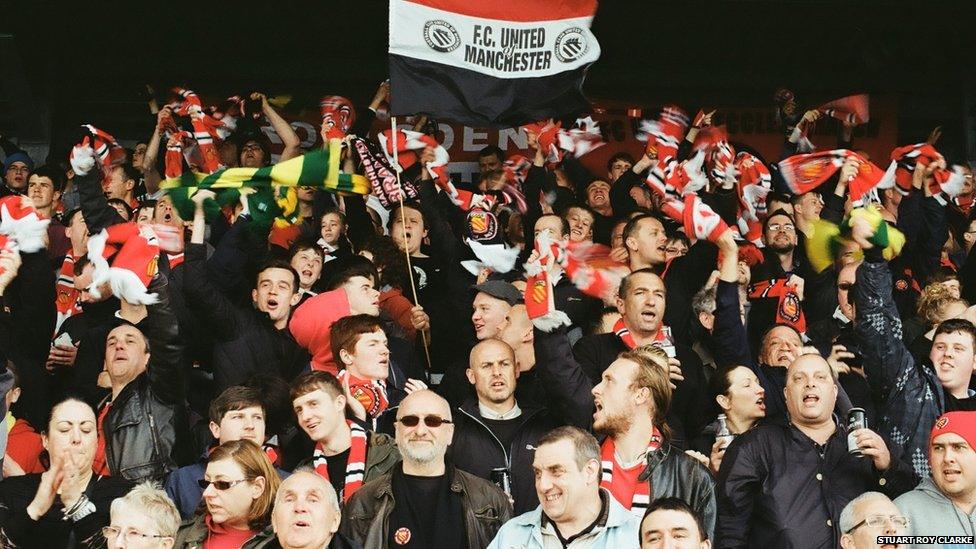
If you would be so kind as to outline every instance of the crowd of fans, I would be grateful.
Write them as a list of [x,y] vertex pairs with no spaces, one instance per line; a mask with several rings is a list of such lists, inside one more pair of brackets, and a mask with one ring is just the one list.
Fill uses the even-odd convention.
[[[493,145],[480,151],[478,180],[444,186],[435,140],[415,150],[417,160],[399,173],[401,198],[297,188],[293,219],[262,223],[246,191],[209,212],[222,190],[203,188],[180,197],[168,184],[164,158],[177,108],[166,106],[151,137],[116,159],[86,164],[78,160],[99,155],[96,132],[40,166],[5,136],[0,208],[0,348],[6,421],[0,518],[3,543],[18,547],[382,548],[637,547],[875,548],[877,535],[973,535],[976,524],[976,327],[976,221],[971,170],[963,165],[964,186],[949,197],[933,184],[951,163],[942,157],[908,166],[908,185],[876,189],[859,216],[847,188],[868,156],[848,156],[834,177],[802,194],[790,193],[773,158],[755,160],[770,168],[752,243],[742,229],[743,173],[702,167],[695,134],[710,131],[710,115],[699,116],[676,143],[675,165],[708,178],[693,207],[724,220],[714,232],[677,221],[648,175],[662,167],[660,141],[640,158],[615,153],[602,173],[589,173],[572,154],[553,154],[540,134],[529,131],[530,158],[511,159]],[[364,174],[366,159],[350,136],[383,144],[370,128],[390,91],[384,84],[367,109],[331,108],[323,119],[322,139],[342,138],[343,171]],[[268,136],[242,123],[216,146],[221,168],[271,166]],[[266,120],[284,145],[278,163],[303,155],[297,135],[262,93],[246,101],[252,118]],[[801,113],[792,94],[778,94],[785,158],[798,154],[797,128],[814,123],[822,112]],[[818,232],[841,226],[825,269],[809,258]],[[118,257],[147,234],[161,242],[134,270]],[[16,223],[32,216],[49,221],[39,246],[28,240]],[[103,274],[105,260],[145,286],[141,294]],[[850,123],[838,124],[839,149],[856,150]],[[104,234],[119,234],[116,258],[105,250]],[[881,234],[905,236],[895,254]],[[379,153],[371,158],[394,172],[398,167]],[[508,269],[487,249],[509,255]],[[183,160],[186,173],[203,167]]]

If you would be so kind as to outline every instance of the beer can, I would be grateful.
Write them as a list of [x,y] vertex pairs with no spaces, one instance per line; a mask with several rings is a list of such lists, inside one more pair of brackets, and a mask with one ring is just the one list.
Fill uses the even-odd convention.
[[848,433],[848,449],[850,454],[859,457],[863,455],[857,443],[856,438],[853,433],[859,429],[867,428],[867,422],[864,409],[855,407],[849,410],[848,415],[847,427]]
[[511,479],[509,470],[504,467],[499,468],[493,468],[490,473],[490,481],[494,484],[506,494],[511,497],[512,493],[511,486]]

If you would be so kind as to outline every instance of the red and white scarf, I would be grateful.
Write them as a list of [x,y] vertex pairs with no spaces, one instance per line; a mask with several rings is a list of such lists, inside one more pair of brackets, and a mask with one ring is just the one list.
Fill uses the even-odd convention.
[[886,172],[856,153],[845,149],[837,149],[828,151],[790,156],[779,163],[781,173],[791,192],[798,195],[812,191],[832,177],[841,167],[848,158],[856,158],[859,163],[859,169],[847,183],[849,196],[854,205],[859,206],[867,195],[877,187],[884,187],[884,181],[896,177],[895,164],[893,163]]
[[[621,475],[614,475],[614,471],[619,468],[615,453],[615,445],[612,438],[608,437],[603,443],[601,449],[601,457],[602,473],[600,486],[613,494],[615,483],[615,478],[619,479]],[[650,503],[650,481],[639,481],[634,488],[632,500],[628,506],[626,502],[618,502],[627,507],[635,516],[642,517]],[[644,455],[656,451],[661,447],[663,439],[659,430],[655,427],[649,444]]]
[[728,229],[728,224],[696,195],[687,193],[682,200],[670,198],[662,205],[662,211],[677,222],[681,223],[688,238],[699,240],[705,239],[714,242]]
[[[619,318],[613,327],[613,333],[618,336],[628,349],[634,349],[638,346],[632,334],[625,324],[623,318]],[[668,340],[667,334],[669,330],[665,329],[666,327],[662,325],[655,336],[652,344],[659,343],[664,343],[671,344]]]
[[[367,449],[367,432],[352,420],[346,420],[350,430],[351,444],[347,461],[344,487],[339,496],[345,504],[363,484],[365,472],[365,465]],[[313,455],[313,466],[317,474],[326,480],[330,480],[327,459],[322,444],[317,442]]]
[[[888,169],[894,171],[894,184],[904,195],[911,191],[913,174],[916,165],[926,166],[930,163],[944,158],[932,145],[925,143],[918,143],[897,148],[892,151],[891,156],[892,161]],[[934,197],[941,205],[945,206],[961,193],[964,187],[965,175],[960,167],[954,165],[952,169],[944,168],[938,168],[933,172],[929,187]],[[880,187],[885,188],[893,186],[890,182]]]
[[379,380],[375,380],[361,379],[351,374],[345,369],[338,373],[337,377],[341,384],[348,378],[350,392],[355,399],[362,404],[366,411],[368,417],[376,418],[389,406],[385,381]]
[[66,319],[82,311],[79,300],[80,294],[74,287],[74,269],[75,259],[70,251],[66,255],[58,275],[56,286],[56,298],[57,320],[55,330],[55,334]]
[[569,326],[571,321],[565,313],[556,309],[554,302],[554,282],[551,276],[550,269],[559,261],[558,258],[562,252],[558,243],[552,241],[552,236],[549,230],[543,230],[535,238],[535,249],[540,258],[530,263],[526,263],[525,268],[527,276],[524,300],[527,315],[538,329],[549,332],[560,326]]
[[758,158],[747,152],[739,152],[736,156],[734,163],[735,167],[739,174],[739,182],[737,189],[739,199],[737,221],[739,232],[743,239],[757,245],[761,244],[762,232],[762,225],[760,221],[767,213],[766,198],[771,189],[771,174],[768,169]]

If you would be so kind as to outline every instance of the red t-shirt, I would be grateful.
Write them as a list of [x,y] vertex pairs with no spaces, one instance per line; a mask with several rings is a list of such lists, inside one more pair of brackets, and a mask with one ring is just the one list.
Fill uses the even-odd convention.
[[104,421],[112,403],[108,402],[99,413],[97,419],[97,427],[98,437],[96,451],[93,462],[92,468],[95,473],[100,476],[109,476],[110,472],[107,464],[105,442]]
[[257,533],[251,530],[240,530],[232,528],[225,528],[221,525],[212,523],[209,513],[205,518],[209,533],[203,545],[203,549],[239,549],[252,537]]
[[628,469],[621,468],[619,464],[615,458],[613,462],[612,482],[609,490],[614,497],[624,508],[629,510],[632,507],[634,494],[639,483],[638,477],[643,468],[646,464],[643,460],[639,461],[636,465]]

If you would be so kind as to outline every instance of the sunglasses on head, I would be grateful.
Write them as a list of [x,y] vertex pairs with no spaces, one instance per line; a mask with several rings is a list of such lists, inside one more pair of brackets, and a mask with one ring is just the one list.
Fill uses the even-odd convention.
[[[430,428],[435,428],[439,427],[443,424],[449,424],[454,423],[450,420],[436,415],[429,415],[422,418],[425,425]],[[421,417],[416,415],[406,415],[397,419],[398,422],[407,427],[416,427],[421,420]]]
[[206,490],[212,484],[216,490],[221,491],[227,490],[236,485],[249,480],[250,479],[243,479],[232,481],[221,480],[209,481],[205,479],[198,479],[197,483],[202,490]]

